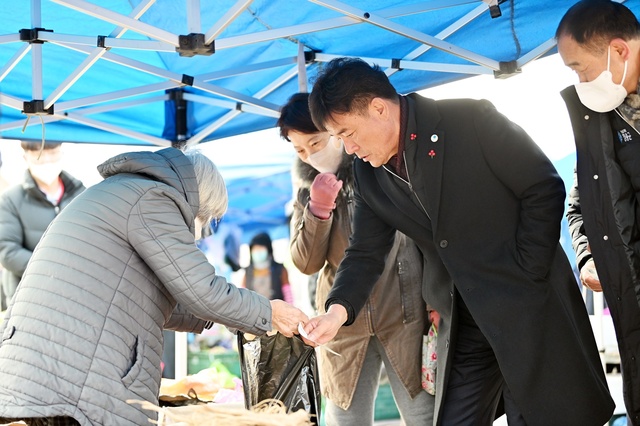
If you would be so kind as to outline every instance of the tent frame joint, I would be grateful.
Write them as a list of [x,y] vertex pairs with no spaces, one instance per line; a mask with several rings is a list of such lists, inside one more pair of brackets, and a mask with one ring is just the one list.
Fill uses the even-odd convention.
[[399,58],[392,58],[391,61],[391,68],[394,69],[398,70],[402,70],[402,68],[400,66],[401,59]]
[[52,105],[46,109],[44,107],[44,100],[33,100],[29,101],[23,101],[23,108],[22,113],[29,115],[54,115],[54,105]]
[[181,83],[185,85],[192,86],[193,86],[194,82],[194,77],[186,74],[183,74],[182,76]]
[[489,9],[490,15],[492,19],[498,18],[502,16],[502,12],[500,8],[500,4],[505,2],[507,0],[483,0],[483,2],[487,4]]
[[19,30],[20,41],[24,41],[33,44],[44,44],[46,40],[40,40],[38,37],[40,31],[53,32],[51,33],[55,32],[52,30],[39,27],[33,28],[24,28]]
[[311,50],[309,51],[304,51],[304,59],[306,64],[314,63],[316,60],[316,51]]
[[201,33],[190,33],[186,35],[178,35],[179,46],[174,49],[178,52],[181,57],[192,57],[198,55],[210,56],[215,53],[215,39],[209,44],[205,44],[205,34]]
[[494,70],[494,77],[497,79],[505,79],[521,73],[523,71],[518,66],[517,60],[510,61],[499,61],[500,70]]

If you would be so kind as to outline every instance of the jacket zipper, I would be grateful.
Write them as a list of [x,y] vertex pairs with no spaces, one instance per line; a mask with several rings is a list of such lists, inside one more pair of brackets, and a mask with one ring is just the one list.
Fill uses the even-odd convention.
[[413,188],[408,170],[407,166],[406,157],[405,153],[403,152],[404,165],[408,180],[404,179],[386,167],[386,165],[383,165],[383,168],[389,173],[408,185],[409,189],[416,198],[420,205],[422,209],[429,219],[430,221],[431,218],[419,197]]
[[[416,198],[427,217],[431,220],[431,218],[419,197],[413,189],[407,165],[406,156],[404,152],[403,154],[404,165],[407,177],[407,181],[389,169],[383,164],[383,168],[389,173],[408,185],[409,189]],[[406,323],[407,316],[405,303],[404,298],[404,293],[405,292],[401,291],[401,306],[403,319],[403,323]],[[398,269],[402,269],[402,262],[398,262]],[[402,291],[402,281],[399,275],[399,282]],[[402,271],[398,270],[399,274]]]

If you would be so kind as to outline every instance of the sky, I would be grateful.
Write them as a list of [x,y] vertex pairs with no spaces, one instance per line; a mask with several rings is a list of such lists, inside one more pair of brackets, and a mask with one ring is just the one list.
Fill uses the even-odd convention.
[[[489,99],[497,109],[526,130],[553,161],[574,153],[574,144],[568,114],[559,93],[564,88],[578,81],[577,76],[562,63],[558,54],[532,62],[524,67],[522,73],[504,80],[496,79],[491,75],[477,76],[422,91],[423,95],[436,99],[457,98]],[[261,131],[205,143],[199,147],[219,166],[225,179],[237,177],[239,166],[249,164],[257,166],[263,165],[266,157],[282,166],[290,163],[295,155],[289,143],[282,141],[276,128]],[[101,181],[95,166],[107,159],[122,152],[159,149],[136,146],[80,144],[67,143],[63,145],[64,158],[62,166],[88,186]],[[9,183],[20,183],[25,167],[18,141],[3,140],[0,146],[3,162],[0,172]]]

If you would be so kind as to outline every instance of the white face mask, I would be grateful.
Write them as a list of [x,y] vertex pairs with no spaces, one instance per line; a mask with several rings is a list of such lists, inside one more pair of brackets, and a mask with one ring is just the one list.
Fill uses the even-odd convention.
[[198,218],[196,216],[194,223],[195,230],[194,233],[195,239],[196,241],[201,239],[202,237],[202,230],[204,226],[203,222]]
[[620,84],[614,84],[610,70],[610,46],[608,52],[607,70],[602,72],[596,79],[590,82],[577,83],[575,86],[578,96],[582,104],[591,110],[602,113],[611,111],[621,105],[627,96],[627,92],[623,85],[626,76],[628,63],[625,61],[622,80]]
[[61,163],[59,162],[48,162],[50,163],[37,164],[33,164],[29,166],[29,170],[33,178],[47,185],[53,184],[58,178],[62,170]]
[[264,269],[268,268],[270,263],[269,254],[267,249],[255,249],[251,251],[252,264],[253,263],[255,269]]
[[321,173],[335,173],[337,172],[342,161],[343,151],[343,144],[341,139],[330,137],[325,147],[318,151],[308,156],[306,162],[312,166]]

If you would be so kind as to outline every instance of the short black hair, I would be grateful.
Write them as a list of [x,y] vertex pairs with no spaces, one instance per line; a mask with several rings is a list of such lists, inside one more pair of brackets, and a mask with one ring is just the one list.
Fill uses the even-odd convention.
[[561,20],[556,31],[556,39],[565,36],[570,36],[579,44],[596,52],[602,52],[611,40],[618,38],[625,40],[640,38],[640,24],[632,11],[622,4],[608,0],[581,0],[572,6],[566,13]]
[[313,121],[318,129],[325,131],[327,122],[331,119],[333,114],[358,113],[364,112],[372,99],[378,97],[398,102],[398,94],[386,75],[378,65],[371,66],[366,62],[358,58],[335,58],[325,65],[316,78],[309,99],[309,107]]
[[308,102],[309,98],[309,93],[296,93],[290,97],[286,104],[281,109],[281,113],[276,125],[280,130],[280,136],[285,140],[290,141],[288,135],[290,131],[297,131],[306,134],[311,134],[320,132],[314,124],[310,115]]

